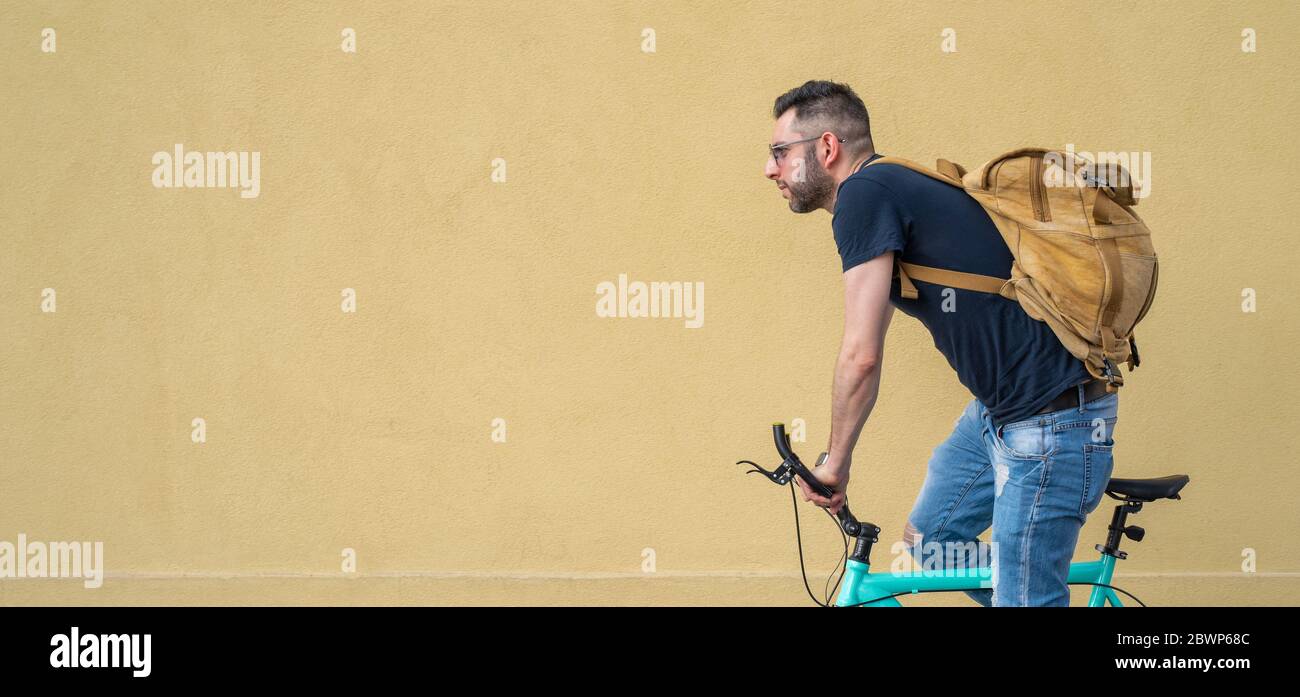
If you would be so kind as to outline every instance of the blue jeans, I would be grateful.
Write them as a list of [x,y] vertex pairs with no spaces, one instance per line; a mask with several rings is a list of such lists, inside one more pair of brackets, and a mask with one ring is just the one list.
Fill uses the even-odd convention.
[[[912,529],[906,547],[923,569],[992,566],[991,588],[964,591],[983,606],[1067,606],[1070,600],[1068,574],[1080,530],[1088,515],[1099,506],[1112,471],[1113,430],[1117,419],[1118,395],[1113,392],[1085,403],[1083,389],[1078,387],[1079,405],[996,427],[981,402],[973,399],[956,422],[952,434],[933,451],[922,487],[908,521]],[[991,526],[992,546],[976,538]]]

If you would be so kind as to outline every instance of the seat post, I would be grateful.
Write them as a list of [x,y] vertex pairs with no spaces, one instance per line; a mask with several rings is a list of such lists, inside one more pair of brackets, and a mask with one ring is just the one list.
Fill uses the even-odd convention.
[[1128,514],[1140,512],[1143,502],[1125,498],[1123,503],[1115,507],[1111,522],[1108,528],[1108,535],[1105,545],[1096,545],[1095,549],[1100,552],[1122,560],[1127,558],[1127,553],[1119,550],[1122,538],[1127,535],[1135,541],[1140,541],[1144,536],[1144,531],[1141,527],[1135,526],[1130,527],[1126,525]]

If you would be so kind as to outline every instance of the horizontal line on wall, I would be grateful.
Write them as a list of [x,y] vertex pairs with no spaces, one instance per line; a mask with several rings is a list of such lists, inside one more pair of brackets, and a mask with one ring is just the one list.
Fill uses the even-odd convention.
[[336,579],[377,578],[484,579],[539,580],[583,580],[624,579],[654,577],[699,578],[721,577],[798,578],[797,574],[786,572],[706,571],[619,572],[456,572],[412,571],[391,571],[387,572],[197,572],[157,573],[130,572],[104,573],[105,578],[134,579],[183,579],[302,578]]
[[[799,574],[790,572],[736,571],[686,571],[632,572],[461,572],[394,571],[390,572],[180,572],[169,573],[111,572],[103,574],[106,579],[143,580],[166,580],[189,579],[205,580],[222,579],[338,579],[383,578],[470,579],[547,580],[607,580],[645,578],[799,578]],[[1300,578],[1300,571],[1248,572],[1220,572],[1174,571],[1170,572],[1147,572],[1115,573],[1116,578],[1218,577],[1227,578],[1271,577]]]

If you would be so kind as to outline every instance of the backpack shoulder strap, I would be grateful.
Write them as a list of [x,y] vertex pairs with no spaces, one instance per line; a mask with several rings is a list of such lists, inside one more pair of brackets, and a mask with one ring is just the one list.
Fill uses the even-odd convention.
[[1002,295],[1014,300],[1014,286],[1009,279],[937,268],[899,261],[896,265],[897,269],[896,275],[900,278],[900,293],[904,298],[916,299],[918,294],[911,278],[935,284],[975,291]]
[[966,172],[961,166],[944,159],[937,160],[938,171],[927,168],[913,161],[904,158],[885,156],[867,163],[864,167],[880,164],[896,164],[918,172],[945,183],[964,188],[962,184],[962,177]]

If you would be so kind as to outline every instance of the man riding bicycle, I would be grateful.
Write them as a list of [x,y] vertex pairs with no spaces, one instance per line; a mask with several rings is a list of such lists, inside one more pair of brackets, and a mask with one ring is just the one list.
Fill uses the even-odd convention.
[[[921,321],[973,399],[964,409],[947,439],[935,448],[903,536],[914,557],[934,542],[972,553],[977,558],[944,558],[938,566],[978,566],[978,559],[991,559],[993,588],[965,592],[984,606],[1068,606],[1067,575],[1081,526],[1102,499],[1111,471],[1118,398],[1064,347],[1048,325],[1027,315],[1017,302],[1001,296],[916,280],[917,298],[903,298],[894,272],[896,261],[1007,279],[1014,257],[982,206],[962,190],[895,163],[870,164],[877,159],[866,106],[848,85],[811,80],[777,98],[774,108],[775,127],[764,174],[778,185],[792,212],[829,211],[845,283],[845,326],[833,379],[831,432],[826,454],[812,474],[836,493],[827,500],[798,478],[806,499],[837,513],[844,502],[854,447],[878,397],[884,340],[895,307]],[[992,545],[976,539],[992,526]]]

